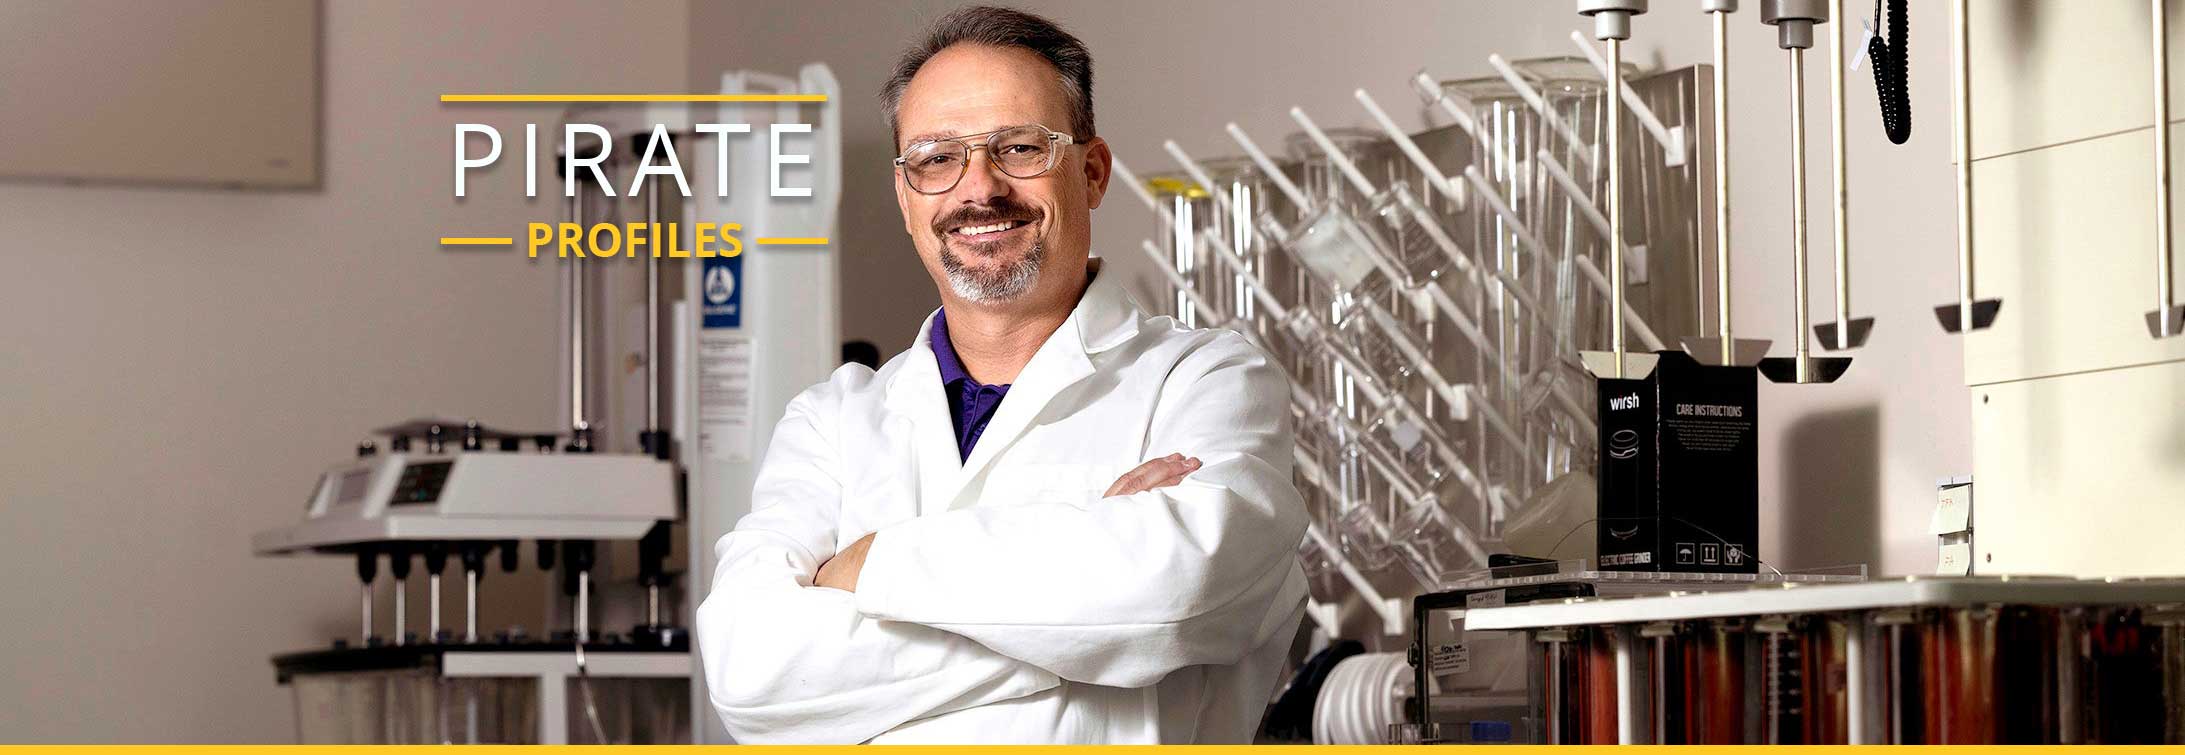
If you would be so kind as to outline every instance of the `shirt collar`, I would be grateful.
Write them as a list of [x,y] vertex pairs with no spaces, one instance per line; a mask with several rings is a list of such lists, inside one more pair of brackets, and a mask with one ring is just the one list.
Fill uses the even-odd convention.
[[947,385],[962,381],[966,381],[973,385],[981,385],[972,378],[954,350],[949,336],[944,308],[935,312],[929,331],[930,344],[942,384]]

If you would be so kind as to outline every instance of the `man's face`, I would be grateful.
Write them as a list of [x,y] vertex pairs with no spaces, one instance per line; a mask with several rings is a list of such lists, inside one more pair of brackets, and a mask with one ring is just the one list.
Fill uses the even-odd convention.
[[[936,285],[961,300],[993,306],[1066,294],[1074,299],[1089,250],[1090,210],[1098,206],[1105,189],[1110,157],[1104,141],[1072,133],[1079,146],[1058,147],[1054,167],[1036,178],[1011,178],[994,165],[983,138],[974,139],[962,179],[953,188],[933,195],[911,190],[898,167],[893,179],[907,230]],[[947,48],[929,60],[906,87],[897,112],[898,151],[925,140],[973,135],[1031,124],[1068,134],[1071,115],[1055,67],[1030,50],[964,44]]]

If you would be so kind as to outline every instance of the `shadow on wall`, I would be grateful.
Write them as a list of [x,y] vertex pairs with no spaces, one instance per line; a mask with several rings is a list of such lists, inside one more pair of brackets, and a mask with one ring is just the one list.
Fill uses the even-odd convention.
[[1769,558],[1771,564],[1787,569],[1857,564],[1880,565],[1882,558],[1881,527],[1879,507],[1880,453],[1880,407],[1870,405],[1848,409],[1810,413],[1793,422],[1784,433],[1781,485],[1776,499],[1779,503],[1780,532],[1791,533],[1784,539],[1782,552]]

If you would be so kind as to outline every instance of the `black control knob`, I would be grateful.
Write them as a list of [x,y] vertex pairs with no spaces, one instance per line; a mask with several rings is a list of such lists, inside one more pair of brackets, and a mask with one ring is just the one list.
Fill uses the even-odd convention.
[[568,565],[563,571],[563,582],[562,586],[564,595],[574,596],[577,592],[579,575],[590,571],[594,565],[595,545],[592,541],[565,541],[562,548]]
[[377,552],[368,549],[357,552],[357,574],[361,582],[368,584],[375,581],[378,569]]
[[396,580],[406,580],[412,568],[412,552],[409,546],[398,544],[389,548],[390,573]]
[[405,453],[411,451],[411,438],[406,435],[398,435],[392,437],[390,441],[390,452]]
[[485,543],[472,541],[463,543],[458,547],[459,557],[464,569],[467,573],[476,574],[482,577],[486,572],[486,558],[491,545]]
[[660,586],[663,582],[665,560],[669,554],[671,543],[671,522],[663,521],[657,523],[639,540],[638,571],[639,581],[642,586],[649,587]]
[[515,540],[504,540],[497,544],[500,554],[500,565],[503,572],[514,573],[520,565],[520,553],[519,548],[520,542]]
[[375,442],[369,439],[359,442],[356,451],[358,458],[370,457],[377,454],[377,446]]
[[661,430],[649,430],[640,433],[640,445],[645,453],[663,461],[671,459],[671,448],[668,432]]
[[467,422],[463,432],[462,447],[464,451],[478,451],[483,449],[483,429],[477,421],[473,420]]
[[550,571],[555,569],[558,541],[549,539],[540,539],[536,545],[536,561],[538,568],[542,571]]
[[441,425],[435,424],[429,426],[426,437],[427,445],[427,452],[431,454],[439,454],[444,452],[444,448],[446,432]]
[[538,452],[541,453],[552,453],[556,447],[556,436],[549,434],[537,434],[532,438]]
[[513,452],[520,451],[521,447],[521,439],[514,437],[504,437],[499,440],[499,450],[503,452]]
[[425,568],[429,574],[438,575],[444,571],[450,556],[449,544],[440,542],[433,542],[426,545],[423,550]]

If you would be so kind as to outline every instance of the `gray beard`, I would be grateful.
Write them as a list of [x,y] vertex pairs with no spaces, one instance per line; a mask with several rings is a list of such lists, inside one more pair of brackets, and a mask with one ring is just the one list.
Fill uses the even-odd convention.
[[1016,262],[998,270],[986,271],[970,269],[944,241],[940,253],[940,260],[953,291],[960,299],[977,303],[989,303],[1005,301],[1018,297],[1031,289],[1037,280],[1044,257],[1043,241],[1036,241],[1028,253]]

